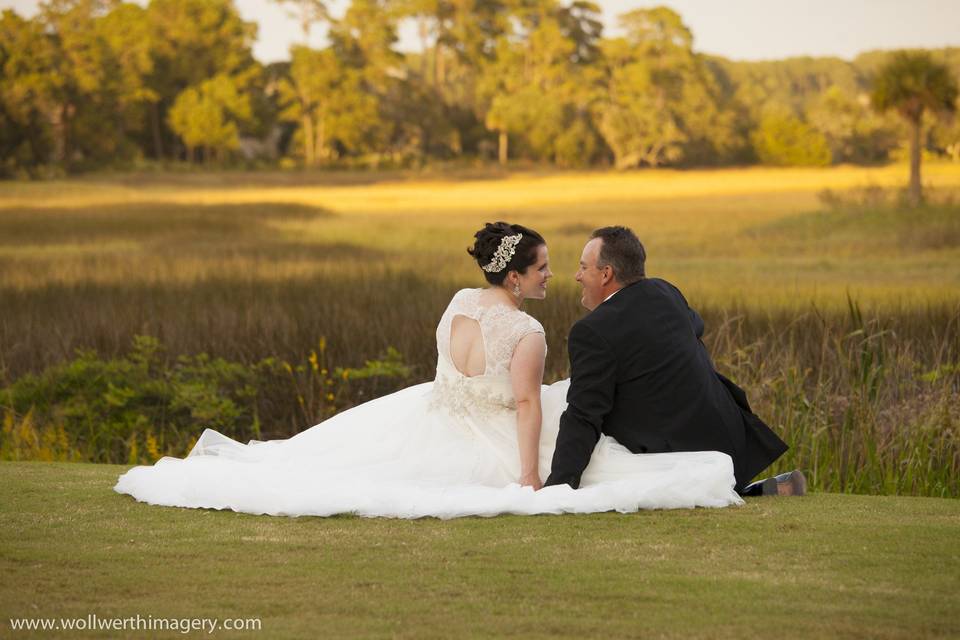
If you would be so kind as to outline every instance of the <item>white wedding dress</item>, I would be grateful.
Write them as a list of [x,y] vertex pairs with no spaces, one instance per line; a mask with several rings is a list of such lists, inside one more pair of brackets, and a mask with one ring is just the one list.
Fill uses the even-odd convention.
[[[518,484],[520,469],[515,406],[508,369],[515,346],[527,333],[544,331],[540,323],[518,309],[499,304],[480,306],[482,289],[466,289],[455,294],[437,328],[438,363],[435,381],[413,386],[343,412],[287,440],[241,443],[207,428],[185,460],[166,456],[154,465],[133,467],[119,478],[114,490],[151,504],[197,508],[229,509],[253,514],[326,516],[343,513],[400,518],[480,516],[503,514],[579,513],[667,508],[718,507],[743,503],[735,491],[732,459],[720,452],[692,452],[636,455],[607,436],[601,436],[577,491],[563,484],[536,491]],[[455,368],[449,353],[452,321],[458,314],[477,321],[483,339],[486,367],[484,374],[468,378]],[[569,381],[543,386],[540,468],[543,479],[548,475]]]

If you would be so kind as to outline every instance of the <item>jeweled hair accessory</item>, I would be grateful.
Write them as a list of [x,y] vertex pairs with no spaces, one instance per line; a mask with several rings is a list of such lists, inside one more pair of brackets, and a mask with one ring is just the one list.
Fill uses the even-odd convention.
[[503,270],[513,257],[515,253],[517,245],[522,239],[522,233],[503,237],[491,261],[487,264],[480,267],[485,271],[491,273],[497,273]]

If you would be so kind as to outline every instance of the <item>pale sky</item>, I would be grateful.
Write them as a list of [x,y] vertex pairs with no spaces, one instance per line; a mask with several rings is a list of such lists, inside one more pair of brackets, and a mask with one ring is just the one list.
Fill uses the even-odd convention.
[[[777,59],[794,56],[837,56],[849,59],[866,50],[918,47],[931,48],[960,45],[960,0],[596,0],[604,11],[605,35],[617,35],[616,16],[632,9],[666,5],[678,12],[693,32],[695,50],[739,60]],[[254,47],[254,55],[264,63],[287,59],[289,45],[303,40],[298,23],[288,16],[285,8],[270,0],[234,0],[244,19],[259,23],[258,39]],[[0,9],[13,8],[23,16],[33,15],[39,3],[35,0],[0,0]],[[401,27],[400,50],[416,50],[419,45],[413,24],[406,24]],[[325,45],[325,29],[314,27],[309,42],[314,46]],[[348,0],[332,0],[330,5],[334,15],[341,15]]]

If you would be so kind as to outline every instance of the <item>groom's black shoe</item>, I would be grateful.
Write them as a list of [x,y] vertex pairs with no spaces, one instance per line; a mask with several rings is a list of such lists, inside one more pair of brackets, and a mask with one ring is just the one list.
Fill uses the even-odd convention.
[[801,470],[795,470],[749,484],[741,492],[741,496],[802,496],[806,494],[807,481]]

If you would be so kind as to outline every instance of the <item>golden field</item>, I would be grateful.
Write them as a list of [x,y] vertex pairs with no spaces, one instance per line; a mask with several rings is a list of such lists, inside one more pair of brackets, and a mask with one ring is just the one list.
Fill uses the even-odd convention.
[[[255,173],[175,174],[105,177],[48,183],[0,184],[0,257],[3,261],[0,286],[29,290],[53,282],[193,282],[224,277],[263,280],[307,278],[337,272],[348,262],[351,273],[377,273],[384,269],[408,271],[422,277],[478,283],[479,277],[463,251],[483,221],[501,219],[520,222],[541,231],[549,241],[558,282],[569,284],[581,246],[592,227],[622,223],[635,229],[648,249],[650,273],[673,281],[702,304],[799,305],[845,303],[847,292],[863,302],[921,301],[955,297],[960,286],[960,250],[956,215],[914,227],[914,215],[886,212],[871,221],[868,216],[813,214],[822,209],[821,193],[887,189],[890,200],[906,175],[902,166],[878,168],[778,169],[756,168],[688,171],[500,173],[476,170],[445,174]],[[960,165],[927,166],[924,179],[941,200],[960,192]],[[354,247],[356,259],[346,260]]]

